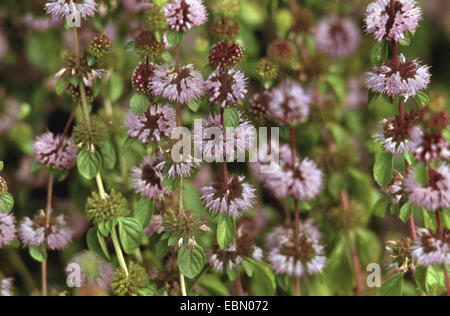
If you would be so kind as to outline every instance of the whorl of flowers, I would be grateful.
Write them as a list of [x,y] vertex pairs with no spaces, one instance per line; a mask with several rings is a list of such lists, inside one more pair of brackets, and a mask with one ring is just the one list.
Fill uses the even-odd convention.
[[243,53],[241,48],[238,44],[233,42],[229,43],[225,42],[221,42],[216,45],[210,50],[209,57],[209,61],[210,65],[214,68],[226,69],[234,67],[240,62],[243,56]]
[[232,242],[227,248],[221,248],[216,244],[210,255],[208,260],[213,269],[220,272],[230,271],[243,264],[244,260],[248,258],[258,261],[262,260],[263,252],[261,248],[255,246],[253,239],[248,234],[244,232],[242,225],[238,230],[236,238]]
[[37,137],[33,144],[33,148],[37,160],[41,163],[49,167],[60,169],[71,169],[75,165],[77,158],[77,150],[75,145],[71,139],[64,138],[60,135],[56,135],[50,132],[47,132]]
[[411,130],[411,140],[408,145],[411,152],[415,156],[417,160],[430,162],[435,161],[439,159],[449,159],[450,157],[449,143],[447,142],[441,134],[424,133],[420,127],[416,127]]
[[96,286],[100,287],[104,291],[108,290],[110,284],[110,280],[114,272],[114,267],[107,262],[101,259],[94,253],[90,251],[84,251],[73,258],[69,263],[74,263],[79,265],[81,269],[81,286]]
[[242,215],[242,213],[253,207],[256,197],[255,192],[255,188],[251,185],[245,182],[243,176],[238,176],[234,175],[228,177],[227,182],[221,181],[214,182],[214,183],[201,189],[202,196],[201,197],[207,209],[212,212],[225,214],[232,217],[238,217]]
[[153,95],[163,97],[174,102],[179,102],[183,104],[189,104],[195,99],[202,97],[204,93],[204,84],[202,74],[198,71],[195,70],[193,65],[188,65],[181,68],[179,73],[176,72],[176,69],[168,65],[161,65],[154,70],[152,79],[150,82],[150,88]]
[[383,133],[375,135],[376,139],[382,144],[384,150],[388,152],[395,153],[402,153],[409,148],[410,144],[410,135],[413,129],[414,125],[418,120],[419,116],[416,112],[412,111],[404,115],[403,120],[398,116],[392,119],[383,119],[381,123],[383,128]]
[[164,7],[167,23],[170,28],[175,31],[181,31],[185,32],[191,29],[192,27],[199,26],[205,23],[207,19],[207,13],[206,9],[201,0],[173,0]]
[[428,66],[421,66],[417,60],[411,61],[407,61],[404,55],[400,54],[398,62],[391,60],[387,60],[383,66],[379,67],[374,67],[374,72],[370,72],[366,74],[366,82],[370,90],[376,93],[385,94],[392,97],[399,95],[407,98],[416,96],[418,92],[426,89],[430,82],[431,75]]
[[97,10],[97,5],[95,0],[52,0],[45,3],[45,8],[47,12],[52,18],[60,20],[64,18],[66,19],[66,22],[69,27],[80,27],[82,19],[86,19],[90,18],[94,16]]
[[132,261],[128,263],[128,276],[125,272],[120,266],[115,271],[111,279],[111,288],[114,294],[121,296],[141,296],[140,291],[143,290],[149,286],[149,277],[147,272],[142,266]]
[[368,5],[365,15],[366,32],[373,35],[375,39],[379,42],[383,39],[398,41],[404,39],[404,33],[413,31],[418,27],[422,12],[420,8],[416,6],[417,2],[414,0],[395,0],[392,8],[390,0],[378,0]]
[[10,214],[6,214],[0,211],[0,249],[9,244],[16,236],[16,221],[14,215]]
[[100,34],[92,39],[89,43],[88,49],[88,53],[93,56],[97,58],[101,58],[105,56],[110,50],[112,45],[111,41],[106,35],[102,34]]
[[87,199],[85,210],[87,217],[95,223],[93,224],[98,224],[107,222],[108,220],[128,215],[129,213],[129,207],[127,201],[120,192],[118,192],[113,189],[110,194],[103,198],[95,192],[92,193],[92,196]]
[[192,210],[181,212],[177,210],[172,209],[168,209],[163,213],[162,218],[162,225],[167,233],[174,237],[178,238],[178,245],[181,245],[190,241],[194,240],[198,237],[201,232],[210,231],[210,228],[206,225],[206,221],[196,216]]
[[200,165],[200,161],[196,159],[189,154],[173,150],[175,145],[176,140],[170,140],[161,146],[162,155],[164,159],[157,165],[157,168],[162,171],[164,175],[166,175],[171,178],[184,177],[189,177],[194,171],[198,169]]
[[419,229],[418,232],[417,241],[411,248],[412,252],[412,256],[414,257],[418,264],[426,266],[439,265],[450,265],[450,231],[446,230],[443,234],[442,239],[439,239],[427,229]]
[[271,116],[279,123],[284,125],[289,124],[293,125],[301,122],[305,120],[309,114],[309,106],[312,101],[311,97],[306,92],[302,86],[298,83],[292,82],[285,82],[271,91],[271,99],[268,103],[268,110]]
[[161,169],[157,167],[162,160],[161,156],[156,157],[152,156],[146,156],[143,160],[139,167],[133,167],[132,171],[133,185],[135,191],[150,199],[160,200],[169,193],[163,183],[163,178],[162,174]]
[[172,107],[165,105],[159,105],[151,106],[144,114],[136,115],[130,110],[128,112],[125,121],[125,125],[127,129],[127,133],[132,137],[137,138],[144,144],[154,141],[159,141],[164,137],[169,137],[176,125],[175,112]]
[[225,130],[219,115],[211,115],[206,118],[203,118],[201,128],[199,126],[195,126],[193,135],[195,143],[201,145],[202,155],[206,161],[211,162],[214,160],[219,161],[226,161],[227,157],[233,157],[245,153],[256,140],[256,131],[253,125],[242,117],[242,115],[239,111],[239,125],[233,130]]
[[314,37],[317,49],[335,58],[339,58],[351,55],[357,48],[360,38],[360,33],[358,28],[352,20],[340,18],[340,17],[333,16],[320,21],[318,25],[317,25]]
[[267,242],[271,249],[268,256],[268,259],[276,274],[286,274],[299,277],[306,273],[312,275],[319,273],[324,270],[327,261],[324,252],[324,248],[317,236],[312,237],[308,234],[307,230],[300,227],[299,236],[295,238],[293,228],[276,228],[272,233],[268,235]]
[[153,215],[149,224],[145,229],[145,232],[147,236],[151,237],[154,233],[161,234],[164,232],[165,232],[165,228],[163,224],[163,217],[160,215]]
[[131,80],[133,88],[139,93],[147,95],[151,95],[151,91],[150,84],[152,79],[153,73],[156,67],[153,63],[147,62],[139,62],[136,68],[134,69]]
[[40,214],[32,220],[27,217],[23,218],[19,226],[19,237],[23,244],[28,247],[31,246],[40,246],[45,242],[48,247],[52,250],[58,250],[66,248],[72,239],[73,231],[67,223],[63,215],[60,215],[50,221],[49,225],[46,224],[45,214]]
[[246,97],[247,91],[247,79],[242,71],[232,68],[225,71],[217,71],[211,74],[204,85],[209,95],[209,100],[211,103],[218,104],[222,107],[234,105]]
[[417,182],[412,171],[408,176],[406,180],[406,189],[409,194],[409,200],[414,203],[428,210],[432,210],[436,211],[442,208],[450,208],[450,167],[443,163],[435,170],[429,168],[429,181],[427,185],[423,186]]
[[4,297],[8,297],[13,296],[13,286],[14,280],[11,278],[5,278],[0,280],[0,296]]
[[274,171],[269,173],[259,174],[266,188],[277,198],[284,198],[291,195],[301,200],[312,200],[320,193],[323,187],[323,174],[315,162],[307,158],[301,159],[296,155],[294,164],[292,161],[292,155],[291,150],[288,145],[281,145],[279,154],[280,154],[279,164],[273,163]]

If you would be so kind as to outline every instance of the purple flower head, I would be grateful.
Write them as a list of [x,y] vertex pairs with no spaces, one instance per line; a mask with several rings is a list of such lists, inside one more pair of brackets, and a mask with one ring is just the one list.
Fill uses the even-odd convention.
[[169,137],[176,125],[175,114],[174,110],[169,105],[158,105],[154,106],[150,106],[147,112],[141,115],[137,116],[130,109],[125,120],[125,125],[127,129],[127,133],[132,137],[137,138],[144,144],[155,141],[159,142],[162,137]]
[[431,134],[425,133],[418,127],[416,127],[411,130],[411,140],[408,144],[409,149],[413,153],[417,160],[431,162],[442,158],[446,159],[450,159],[449,143],[445,140],[441,134]]
[[312,100],[310,96],[308,95],[300,84],[292,82],[286,82],[271,91],[271,99],[268,105],[268,110],[272,117],[279,123],[283,125],[288,124],[294,125],[305,120],[309,114],[309,106]]
[[159,200],[164,199],[162,198],[169,193],[163,183],[163,177],[161,171],[162,170],[156,166],[163,160],[161,156],[156,157],[152,156],[146,156],[143,160],[139,167],[134,167],[132,170],[133,184],[134,188],[137,192],[150,199],[155,199]]
[[164,10],[166,17],[167,23],[170,28],[175,31],[181,31],[186,32],[195,26],[199,26],[205,23],[207,19],[207,13],[206,9],[201,0],[174,0],[164,6]]
[[[319,239],[320,235],[317,230],[308,224],[302,224],[299,231],[298,242],[296,246],[293,229],[289,228],[277,227],[267,237],[267,243],[270,249],[268,260],[276,273],[300,277],[305,273],[312,275],[319,273],[324,269],[327,260],[324,254],[324,248]],[[312,235],[307,234],[311,231]]]
[[179,75],[174,68],[168,65],[161,65],[154,70],[152,79],[149,83],[152,93],[156,96],[160,96],[174,102],[178,102],[184,104],[189,104],[195,99],[202,97],[204,93],[203,85],[204,85],[202,74],[198,71],[194,70],[194,65],[188,65],[182,68]]
[[321,20],[317,26],[314,36],[317,49],[330,55],[335,58],[339,58],[351,55],[357,48],[360,38],[360,33],[358,28],[352,20],[334,16]]
[[50,224],[47,234],[47,244],[51,250],[58,250],[66,248],[71,241],[73,236],[73,232],[67,223],[63,215],[58,215],[60,216],[56,217],[54,222]]
[[428,230],[426,229],[418,229],[418,236],[417,241],[411,249],[412,251],[412,255],[419,265],[427,266],[440,265],[450,265],[450,231],[447,230],[444,232],[442,240],[439,239]]
[[13,288],[12,290],[14,280],[11,278],[5,278],[0,280],[0,296],[4,297],[8,297],[13,296]]
[[233,157],[245,153],[256,140],[256,130],[252,124],[243,118],[241,113],[239,111],[239,124],[234,130],[230,129],[226,130],[224,136],[224,129],[219,115],[211,115],[207,118],[203,118],[201,128],[199,126],[195,126],[193,135],[195,144],[201,145],[203,158],[208,162],[216,161],[219,162],[226,161],[227,157]]
[[171,178],[184,177],[186,178],[190,176],[193,171],[199,168],[200,162],[196,161],[192,156],[188,155],[184,155],[180,153],[173,153],[175,155],[180,155],[176,157],[171,157],[172,152],[167,153],[167,157],[158,164],[156,168],[163,171],[163,174]]
[[122,0],[122,2],[126,10],[133,12],[136,12],[143,11],[151,9],[154,5],[147,0]]
[[438,211],[441,208],[450,208],[450,168],[446,164],[442,164],[435,170],[429,168],[429,183],[425,186],[420,185],[415,179],[413,171],[409,174],[406,180],[406,190],[409,194],[409,200],[414,203],[428,210]]
[[253,186],[245,182],[243,176],[238,176],[229,176],[226,184],[222,181],[216,182],[209,186],[204,187],[201,189],[202,199],[205,204],[206,208],[212,212],[225,214],[232,217],[238,217],[245,211],[253,207],[255,200],[255,190]]
[[8,214],[2,213],[0,210],[0,248],[1,248],[8,245],[16,236],[15,218],[12,214]]
[[238,230],[236,238],[232,242],[228,248],[220,248],[217,244],[210,254],[208,260],[213,269],[219,272],[231,271],[232,270],[243,263],[245,258],[249,258],[257,261],[261,261],[263,256],[263,252],[261,248],[255,246],[253,240],[248,234],[244,232],[242,225]]
[[431,76],[428,66],[421,66],[417,60],[411,61],[407,61],[404,55],[400,55],[398,66],[391,60],[386,61],[384,65],[380,67],[374,67],[374,72],[366,73],[366,84],[368,85],[369,89],[376,93],[385,94],[392,97],[397,95],[405,97],[407,99],[416,95],[420,91],[426,89],[430,82]]
[[149,224],[145,230],[145,233],[150,237],[156,232],[157,234],[161,234],[165,231],[165,227],[163,225],[163,217],[160,215],[153,215],[151,220]]
[[391,6],[391,0],[378,0],[368,5],[365,16],[366,32],[373,35],[375,39],[379,42],[384,38],[387,40],[399,41],[404,39],[404,33],[413,31],[418,27],[422,12],[420,8],[416,6],[417,2],[414,0],[394,0],[394,7]]
[[45,240],[45,228],[37,223],[37,221],[33,221],[29,218],[25,216],[20,223],[19,228],[19,237],[25,247],[34,246],[40,246]]
[[233,105],[244,99],[247,93],[247,79],[241,71],[234,68],[232,68],[226,71],[219,71],[213,72],[205,83],[205,87],[209,95],[209,100],[211,103],[218,104],[222,107]]
[[46,12],[54,19],[61,20],[65,17],[68,27],[81,27],[81,20],[86,19],[95,15],[97,8],[97,3],[93,0],[50,0],[45,5]]
[[101,259],[94,253],[90,251],[84,251],[73,258],[70,263],[74,263],[79,265],[81,269],[81,286],[97,286],[104,290],[108,290],[110,284],[110,280],[114,272],[114,268],[107,262]]
[[66,248],[71,241],[74,233],[67,223],[63,215],[60,215],[53,220],[50,221],[49,225],[46,224],[45,214],[41,213],[32,220],[27,217],[23,218],[19,227],[19,237],[25,247],[34,246],[41,246],[45,241],[50,250],[58,250]]
[[323,173],[312,160],[306,158],[302,159],[296,156],[295,159],[295,165],[292,161],[292,154],[288,145],[284,145],[280,147],[280,157],[279,168],[274,172],[268,173],[263,177],[265,178],[264,183],[267,189],[272,192],[275,197],[282,198],[292,195],[298,199],[303,200],[312,200],[320,193],[322,189]]
[[65,138],[63,140],[61,135],[55,135],[51,132],[47,132],[37,137],[33,144],[33,149],[36,155],[37,160],[43,164],[50,167],[60,169],[71,169],[75,165],[77,158],[77,150],[75,145],[72,140]]

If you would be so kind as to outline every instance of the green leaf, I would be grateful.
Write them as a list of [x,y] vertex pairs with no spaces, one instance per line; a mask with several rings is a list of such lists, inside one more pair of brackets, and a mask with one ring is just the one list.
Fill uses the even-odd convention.
[[191,279],[195,278],[202,270],[205,264],[206,260],[206,256],[202,248],[197,244],[191,251],[188,245],[183,245],[180,249],[178,255],[178,260],[177,258],[179,268],[181,273],[187,277]]
[[332,89],[338,100],[339,104],[344,104],[346,100],[347,96],[347,90],[345,82],[342,80],[340,76],[332,74],[331,74],[326,77],[327,84],[328,83]]
[[405,273],[400,273],[392,276],[384,282],[382,286],[377,293],[377,296],[402,296],[403,292],[403,286]]
[[414,177],[417,182],[423,186],[425,186],[427,185],[429,181],[428,172],[428,168],[426,163],[425,162],[421,162],[417,164],[416,163],[414,170]]
[[47,253],[45,249],[41,246],[30,246],[29,251],[30,256],[35,260],[42,263],[43,261],[44,263],[47,259]]
[[166,37],[168,44],[172,47],[174,47],[180,44],[183,40],[184,36],[184,32],[178,31],[174,31],[170,30],[166,33]]
[[171,63],[172,59],[172,57],[170,53],[166,51],[162,53],[161,56],[163,60],[167,63]]
[[437,228],[437,221],[435,211],[431,211],[425,210],[423,212],[425,227],[432,230],[434,232],[436,232]]
[[0,212],[5,213],[9,213],[12,211],[14,204],[14,199],[12,195],[8,192],[4,192],[0,194]]
[[150,102],[146,96],[142,94],[134,94],[130,100],[130,105],[132,112],[136,115],[140,115],[144,114],[147,110],[149,108]]
[[135,43],[136,42],[132,41],[128,43],[127,43],[125,47],[125,51],[127,51],[131,52],[135,50]]
[[129,254],[133,253],[139,246],[141,242],[143,231],[142,225],[137,219],[133,218],[125,217],[127,218],[119,218],[119,237],[123,248],[126,253]]
[[429,97],[425,92],[419,91],[415,97],[414,98],[416,102],[419,107],[419,108],[423,108],[427,105],[431,103],[431,101]]
[[254,274],[255,269],[253,260],[246,258],[243,262],[243,267],[245,272],[248,276],[248,277],[252,278]]
[[87,62],[89,67],[93,66],[97,61],[97,58],[96,57],[92,55],[88,55],[87,58]]
[[101,234],[99,230],[97,230],[97,236],[98,242],[103,253],[106,258],[110,259],[110,256],[107,247],[106,242],[104,238]]
[[430,266],[432,267],[428,267],[426,274],[425,281],[426,292],[432,295],[438,296],[443,294],[446,292],[446,288],[445,277],[443,267],[437,266]]
[[373,211],[374,215],[378,216],[379,217],[384,218],[387,210],[388,208],[389,201],[389,197],[387,196],[382,196],[376,203],[374,206]]
[[203,274],[200,278],[198,282],[201,286],[203,289],[207,289],[211,292],[212,295],[221,296],[228,296],[230,295],[226,285],[225,286],[223,281],[215,274]]
[[56,81],[55,91],[57,95],[62,95],[65,91],[68,83],[66,78],[62,76]]
[[443,227],[450,229],[450,209],[445,209],[439,214],[441,215],[442,223]]
[[201,104],[200,100],[196,99],[194,100],[190,103],[188,105],[189,109],[194,112],[197,112]]
[[371,52],[371,60],[372,64],[378,67],[381,67],[385,62],[388,56],[389,48],[389,43],[385,40],[375,44]]
[[403,155],[404,159],[408,162],[409,165],[413,165],[415,162],[416,161],[414,156],[410,151],[406,149],[405,151],[404,149]]
[[71,77],[70,76],[69,81],[73,86],[78,87],[79,83],[79,78],[75,77]]
[[170,249],[169,245],[168,247],[168,241],[162,238],[156,243],[155,248],[155,256],[156,254],[157,258],[162,259],[167,255]]
[[169,192],[173,192],[177,190],[180,182],[179,178],[174,178],[166,176],[165,178],[164,176],[163,183],[165,187],[166,187]]
[[141,296],[145,297],[154,296],[158,296],[159,294],[157,289],[155,285],[150,285],[150,286],[144,289],[142,289],[138,291],[140,295]]
[[406,223],[414,212],[419,211],[421,208],[417,205],[410,202],[405,203],[400,210],[399,218],[404,222]]
[[252,279],[251,286],[252,290],[256,296],[271,296],[275,295],[276,287],[276,279],[275,275],[267,263],[260,261],[254,261],[254,275]]
[[233,107],[228,107],[224,109],[224,125],[227,129],[227,127],[236,128],[239,124],[240,119],[239,112]]
[[79,152],[77,160],[77,166],[79,171],[81,175],[89,180],[93,179],[99,172],[102,161],[100,154],[97,152],[92,152],[84,150]]
[[229,246],[233,239],[236,233],[236,224],[234,218],[228,216],[224,214],[221,214],[219,220],[217,230],[217,241],[220,247],[222,248],[226,248]]
[[400,40],[399,43],[401,45],[406,47],[410,46],[411,42],[411,36],[409,32],[407,32],[402,35],[404,35],[404,39]]
[[122,95],[124,87],[124,84],[122,76],[118,73],[113,73],[111,76],[108,84],[109,96],[111,102],[117,102]]
[[380,96],[379,94],[374,92],[370,90],[369,89],[368,96],[368,103],[369,109],[373,109],[377,101]]
[[109,261],[109,255],[108,251],[104,252],[103,247],[100,243],[99,240],[98,235],[98,231],[96,227],[92,227],[88,232],[86,237],[88,249],[95,253],[101,258],[108,259]]
[[98,144],[99,150],[101,154],[103,159],[102,160],[104,164],[104,167],[109,170],[113,170],[115,166],[117,159],[115,150],[113,145],[108,141],[103,141]]
[[169,247],[173,247],[173,246],[177,245],[180,240],[181,237],[178,235],[171,235],[168,240],[167,242]]
[[135,208],[134,217],[141,223],[142,227],[147,227],[149,224],[153,215],[154,211],[154,206],[153,202],[146,198],[142,197],[141,197],[137,203]]
[[374,169],[374,177],[376,181],[381,187],[385,187],[389,185],[391,181],[393,176],[394,164],[393,154],[382,151],[378,151],[380,152],[376,153]]
[[0,172],[3,171],[4,167],[4,162],[2,161],[0,161]]

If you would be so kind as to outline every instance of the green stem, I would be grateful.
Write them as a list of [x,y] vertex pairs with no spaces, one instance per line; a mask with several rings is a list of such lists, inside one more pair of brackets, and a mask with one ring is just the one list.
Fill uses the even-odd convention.
[[180,286],[182,294],[182,296],[187,296],[186,286],[185,282],[185,278],[183,274],[180,272],[179,276],[180,280]]
[[113,243],[119,262],[120,265],[125,272],[125,273],[128,278],[128,269],[125,261],[117,234],[116,229],[114,228],[111,233]]

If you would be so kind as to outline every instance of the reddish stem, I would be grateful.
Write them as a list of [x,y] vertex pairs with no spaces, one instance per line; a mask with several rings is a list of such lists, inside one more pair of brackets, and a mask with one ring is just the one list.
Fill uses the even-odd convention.
[[220,117],[221,123],[223,130],[223,139],[224,145],[223,143],[224,160],[222,164],[223,178],[225,186],[226,185],[228,185],[229,177],[226,160],[227,157],[226,152],[226,130],[224,122],[224,112],[225,108],[223,107],[221,107],[220,112]]
[[236,278],[236,285],[239,297],[240,296],[245,296],[245,294],[243,288],[241,279],[239,273]]
[[445,279],[447,290],[447,296],[449,296],[450,298],[450,281],[448,272],[446,266],[444,266],[444,271]]

